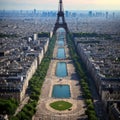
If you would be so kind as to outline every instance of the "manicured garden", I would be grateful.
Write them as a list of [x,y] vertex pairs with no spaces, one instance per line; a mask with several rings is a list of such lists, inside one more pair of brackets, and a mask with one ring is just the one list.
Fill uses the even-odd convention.
[[50,105],[53,109],[61,111],[68,110],[72,107],[72,104],[68,102],[64,101],[55,101],[57,102],[50,103]]

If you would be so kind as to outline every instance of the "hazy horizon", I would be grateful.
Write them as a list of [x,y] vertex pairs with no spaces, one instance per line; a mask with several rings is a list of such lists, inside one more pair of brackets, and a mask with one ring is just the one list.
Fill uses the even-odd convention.
[[[58,8],[58,4],[59,0],[48,0],[44,1],[32,0],[31,1],[27,0],[26,1],[22,0],[18,1],[19,0],[0,0],[0,10],[30,10],[34,9],[41,10],[57,10]],[[78,0],[80,1],[76,0],[72,1],[73,0],[63,0],[63,5],[65,10],[120,10],[120,0],[100,0],[102,1],[94,0]]]

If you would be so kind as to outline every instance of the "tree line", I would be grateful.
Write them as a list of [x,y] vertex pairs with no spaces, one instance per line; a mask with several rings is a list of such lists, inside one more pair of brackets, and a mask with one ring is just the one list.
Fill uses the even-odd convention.
[[81,85],[83,92],[83,97],[85,98],[85,102],[87,107],[87,109],[85,113],[86,113],[87,116],[88,114],[88,119],[91,120],[97,120],[97,118],[96,114],[92,100],[92,97],[89,86],[87,79],[87,77],[88,77],[85,69],[84,68],[83,63],[80,58],[78,54],[77,55],[77,51],[73,40],[74,38],[72,34],[68,34],[67,37],[67,41],[69,49],[69,52],[72,59],[74,63],[75,69],[78,75],[80,80],[79,79],[79,84]]

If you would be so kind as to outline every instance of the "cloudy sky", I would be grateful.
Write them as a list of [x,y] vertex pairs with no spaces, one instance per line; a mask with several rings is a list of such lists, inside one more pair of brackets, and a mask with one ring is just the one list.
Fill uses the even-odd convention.
[[[63,2],[65,10],[120,10],[120,0],[63,0]],[[24,9],[24,10],[35,9],[33,8],[40,10],[56,10],[58,8],[58,4],[59,0],[0,0],[0,9],[13,10],[17,10]]]

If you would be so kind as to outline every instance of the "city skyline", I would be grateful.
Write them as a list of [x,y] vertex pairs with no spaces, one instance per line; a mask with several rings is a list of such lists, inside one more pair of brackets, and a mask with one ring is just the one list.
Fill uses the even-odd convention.
[[[57,10],[59,0],[51,0],[41,1],[35,0],[27,1],[29,0],[24,1],[24,0],[19,1],[15,0],[0,0],[0,9],[3,10],[29,10],[33,9],[44,10]],[[66,11],[67,10],[120,10],[120,1],[118,0],[110,0],[112,1],[106,0],[107,1],[101,0],[102,1],[94,0],[89,1],[87,0],[78,0],[80,1],[76,0],[75,1],[69,0],[63,0],[64,6]]]

